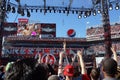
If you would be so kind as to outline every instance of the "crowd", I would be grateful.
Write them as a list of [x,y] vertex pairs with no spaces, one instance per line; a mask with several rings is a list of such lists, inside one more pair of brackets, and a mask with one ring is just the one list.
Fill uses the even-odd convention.
[[[86,36],[87,34],[87,36],[96,35],[103,34],[104,32],[104,31],[103,27],[92,27],[88,29],[87,30]],[[111,26],[111,34],[116,33],[120,33],[120,24],[116,25]]]
[[[94,52],[100,53],[104,53],[105,49],[104,44],[96,44],[98,45],[93,45],[89,47],[94,50]],[[112,43],[112,46],[115,47],[117,52],[120,52],[120,43],[118,42],[114,43]]]
[[[117,54],[114,47],[111,48],[111,49],[113,53],[113,58],[107,57],[104,58],[101,62],[98,67],[94,66],[90,69],[86,69],[86,67],[85,63],[83,59],[83,54],[84,50],[82,49],[77,51],[76,53],[77,54],[72,57],[71,58],[71,63],[68,59],[66,54],[66,43],[65,41],[63,45],[63,49],[59,54],[59,61],[52,65],[49,63],[50,61],[48,54],[46,57],[46,61],[44,62],[41,61],[41,57],[40,53],[36,58],[31,58],[19,59],[13,62],[8,62],[7,65],[2,65],[0,68],[0,80],[120,80],[120,66],[119,68],[117,61],[118,63]],[[76,62],[79,64],[75,65],[75,63]],[[65,59],[67,60],[64,60]],[[67,62],[64,62],[65,61]]]
[[[86,37],[88,40],[97,40],[104,39],[104,28],[102,27],[92,27],[88,29],[87,28]],[[120,24],[115,25],[111,26],[111,38],[116,38],[120,37],[119,34],[120,36]]]

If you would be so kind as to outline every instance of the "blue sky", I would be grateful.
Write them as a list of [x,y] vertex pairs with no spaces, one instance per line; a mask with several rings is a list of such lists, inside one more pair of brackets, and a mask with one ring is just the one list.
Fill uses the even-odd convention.
[[[67,31],[70,29],[74,29],[76,32],[76,36],[74,37],[79,37],[81,38],[86,37],[86,28],[89,26],[93,26],[93,27],[97,25],[101,25],[102,23],[102,18],[101,14],[97,14],[96,16],[92,16],[92,14],[90,17],[78,19],[78,14],[69,14],[67,17],[67,14],[61,13],[46,13],[46,15],[43,14],[45,13],[40,13],[39,10],[36,14],[35,9],[32,14],[31,12],[31,17],[21,16],[16,13],[12,14],[14,13],[10,13],[9,12],[7,21],[10,22],[17,22],[18,20],[18,18],[27,18],[31,21],[43,23],[56,23],[56,36],[59,37],[68,37],[67,35]],[[87,8],[88,7],[92,7],[91,0],[73,0],[73,2],[71,6],[72,7],[79,7],[83,6]],[[69,0],[45,0],[47,1],[46,4],[50,6],[64,6],[64,7],[69,5]],[[116,22],[120,22],[120,8],[119,10],[115,10],[109,11],[110,20],[111,24]],[[21,0],[21,5],[25,5],[24,4],[37,6],[38,5],[42,6],[43,4],[43,0]],[[10,0],[10,2],[12,2],[16,4],[18,4],[14,1],[16,0]]]

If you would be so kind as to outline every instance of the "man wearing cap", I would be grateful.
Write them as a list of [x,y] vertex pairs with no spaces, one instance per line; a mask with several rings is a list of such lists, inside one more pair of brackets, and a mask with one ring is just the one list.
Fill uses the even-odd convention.
[[[74,66],[68,62],[66,66],[63,68],[62,69],[63,65],[63,57],[67,55],[65,55],[66,49],[66,43],[64,40],[63,46],[63,50],[65,51],[61,51],[59,55],[59,64],[58,71],[58,75],[60,79],[61,80],[73,80],[74,74]],[[79,63],[81,68],[82,78],[80,79],[85,80],[90,80],[88,76],[87,75],[84,62],[82,58],[82,56],[83,50],[77,52],[77,56],[79,57],[79,62],[81,63]]]
[[62,64],[64,51],[62,51],[60,52],[59,61],[58,74],[60,80],[72,80],[74,73],[74,68],[71,64],[67,64],[64,68],[65,69],[61,69],[63,68],[63,62]]
[[[74,80],[74,66],[70,64],[67,64],[62,70],[62,66],[63,62],[62,64],[63,59],[62,61],[63,57],[64,52],[62,52],[64,51],[60,52],[59,64],[58,75],[60,79],[61,80]],[[90,80],[87,74],[84,63],[82,57],[82,51],[78,51],[77,54],[79,58],[81,70],[81,80]]]

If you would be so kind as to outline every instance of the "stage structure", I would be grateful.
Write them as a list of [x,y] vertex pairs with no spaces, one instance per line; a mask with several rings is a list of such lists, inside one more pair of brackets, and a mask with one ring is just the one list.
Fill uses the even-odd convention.
[[31,13],[30,15],[30,11],[33,12],[31,11],[36,10],[37,13],[39,9],[40,12],[43,12],[44,14],[48,12],[51,13],[62,13],[67,14],[68,17],[68,14],[78,14],[79,18],[83,16],[84,18],[89,17],[92,13],[95,17],[97,11],[101,12],[103,20],[104,34],[105,40],[105,44],[106,50],[105,50],[108,55],[109,53],[109,57],[111,56],[111,52],[110,50],[111,44],[110,25],[109,21],[110,23],[109,18],[109,9],[111,9],[111,5],[114,5],[114,3],[116,7],[115,7],[117,11],[119,9],[119,5],[118,5],[120,2],[120,0],[114,0],[116,1],[110,0],[91,0],[93,4],[93,7],[87,8],[83,7],[79,7],[77,8],[71,7],[72,1],[73,0],[70,0],[69,5],[65,7],[59,6],[52,6],[46,5],[46,0],[42,1],[44,2],[44,6],[33,6],[35,5],[30,6],[26,4],[21,4],[20,0],[16,0],[17,4],[13,3],[9,0],[2,0],[1,3],[0,7],[1,13],[2,14],[0,18],[1,20],[0,24],[1,23],[0,31],[1,29],[0,39],[1,43],[0,41],[0,53],[2,50],[2,42],[3,34],[2,30],[3,32],[3,26],[4,28],[3,23],[5,22],[5,18],[7,18],[4,16],[8,14],[6,13],[12,12],[14,14],[17,10],[17,13],[22,15],[22,16],[26,15],[24,13],[25,10],[27,13],[27,17],[30,17]]

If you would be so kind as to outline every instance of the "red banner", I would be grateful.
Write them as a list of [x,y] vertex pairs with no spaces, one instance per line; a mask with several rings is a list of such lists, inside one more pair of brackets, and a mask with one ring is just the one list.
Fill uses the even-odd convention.
[[18,21],[18,23],[26,23],[27,24],[28,23],[28,19],[24,18],[19,18]]

